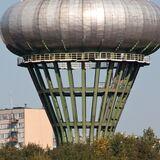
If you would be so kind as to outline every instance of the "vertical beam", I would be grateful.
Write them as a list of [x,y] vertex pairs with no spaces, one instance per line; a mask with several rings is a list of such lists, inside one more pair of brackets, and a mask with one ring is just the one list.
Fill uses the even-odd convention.
[[[116,67],[115,65],[111,74],[111,79],[109,85],[109,87],[113,90],[115,90],[115,86],[117,83],[118,77],[120,70],[121,65],[119,62]],[[103,116],[103,123],[107,123],[106,117],[110,114],[112,100],[113,100],[114,93],[115,91],[114,92],[107,95],[107,101],[104,115]],[[104,136],[106,126],[104,127],[103,125],[103,134]]]
[[63,120],[59,106],[57,100],[56,96],[54,96],[53,91],[54,89],[53,84],[51,79],[50,74],[48,70],[47,64],[46,63],[42,63],[42,65],[44,72],[47,82],[49,89],[50,94],[51,96],[55,111],[57,116],[56,115],[58,122],[58,123],[60,127],[62,138],[62,142],[66,142],[66,138],[65,131],[62,125],[63,121]]
[[[121,81],[120,87],[123,87],[123,90],[120,96],[119,96],[115,105],[115,108],[114,109],[111,117],[112,119],[109,124],[108,126],[112,126],[112,129],[110,133],[109,134],[113,133],[113,132],[115,129],[115,125],[114,125],[117,120],[117,117],[120,113],[122,109],[121,102],[123,98],[126,93],[128,84],[131,74],[134,69],[134,64],[132,63],[127,63],[125,69],[124,73],[123,74],[123,79]],[[130,91],[129,89],[128,92]]]
[[68,140],[69,142],[73,142],[73,140],[72,137],[73,139],[72,132],[70,127],[70,123],[69,114],[66,101],[65,97],[63,93],[63,88],[62,79],[60,74],[59,65],[58,67],[58,62],[53,62],[54,66],[54,68],[56,76],[58,87],[61,100],[64,114],[65,119],[66,123],[68,136]]
[[[45,94],[44,93],[40,94],[40,91],[43,91],[44,87],[44,85],[42,81],[42,80],[39,79],[38,75],[36,76],[34,69],[33,70],[34,65],[29,64],[27,67],[31,77],[38,93],[42,103],[46,110],[46,112],[53,128],[56,140],[57,146],[61,143],[61,139],[59,135],[59,131],[57,127],[57,121],[54,114],[53,109]],[[37,68],[36,69],[37,71]]]
[[94,77],[94,93],[92,103],[91,117],[91,121],[90,136],[90,141],[91,143],[94,139],[94,126],[96,114],[97,102],[97,97],[99,82],[100,70],[100,66],[101,62],[96,62],[95,79]]
[[100,110],[99,120],[99,124],[97,134],[98,138],[102,137],[101,136],[101,132],[103,120],[104,114],[106,110],[106,108],[107,104],[106,106],[108,96],[109,88],[111,80],[112,77],[111,77],[113,70],[114,66],[114,62],[109,62],[109,65],[107,71],[105,83],[105,92],[103,97],[102,98],[102,102]]
[[114,96],[112,96],[110,106],[109,104],[110,111],[107,117],[105,118],[107,118],[107,122],[105,130],[105,135],[109,134],[107,133],[108,131],[109,124],[112,119],[112,114],[115,106],[115,102],[117,97],[118,89],[119,89],[120,81],[122,77],[124,69],[125,63],[120,63],[120,66],[117,71],[115,76],[114,80],[116,84],[115,93],[114,91]]
[[[45,105],[46,103],[45,107],[47,107],[46,110],[46,112],[47,110],[49,114],[51,114],[53,122],[52,120],[52,122],[55,127],[57,131],[56,132],[58,133],[56,133],[58,136],[59,141],[61,141],[61,137],[60,139],[61,135],[60,132],[57,126],[58,123],[56,122],[58,122],[54,111],[53,108],[52,103],[51,103],[49,98],[44,92],[44,98],[46,102]],[[40,85],[43,91],[44,90],[46,89],[45,84],[43,80],[42,76],[40,72],[40,69],[39,69],[37,64],[34,64],[35,71],[39,81]]]
[[140,64],[135,63],[133,67],[133,71],[130,76],[126,90],[127,88],[128,92],[125,96],[124,95],[120,103],[121,109],[119,114],[118,115],[117,121],[116,121],[114,129],[115,130],[117,126],[119,120],[123,110],[126,103],[126,101],[129,95],[135,80],[137,75],[140,68]]
[[82,77],[81,75],[82,81],[82,126],[83,130],[82,128],[83,141],[86,142],[86,75],[85,62],[81,62],[82,72],[81,70]]
[[71,62],[67,62],[68,75],[69,83],[70,92],[71,96],[71,100],[72,110],[74,125],[75,137],[75,141],[76,143],[79,142],[79,137],[78,124],[77,126],[78,120],[77,110],[76,103],[76,99],[74,93],[74,83],[72,70],[71,66]]

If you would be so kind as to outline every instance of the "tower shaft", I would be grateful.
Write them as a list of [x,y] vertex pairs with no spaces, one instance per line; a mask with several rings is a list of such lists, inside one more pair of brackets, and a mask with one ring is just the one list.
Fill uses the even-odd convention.
[[27,67],[38,93],[47,114],[52,125],[57,142],[57,145],[67,142],[85,142],[89,140],[91,142],[105,136],[109,136],[114,133],[128,96],[132,87],[140,67],[148,64],[143,55],[137,54],[104,53],[95,54],[97,53],[65,53],[56,55],[57,54],[34,55],[25,57],[18,62],[19,66]]

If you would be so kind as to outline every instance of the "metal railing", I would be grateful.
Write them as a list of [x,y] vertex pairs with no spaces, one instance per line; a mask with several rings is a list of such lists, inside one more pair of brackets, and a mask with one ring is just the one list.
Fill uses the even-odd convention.
[[44,54],[39,54],[27,55],[22,58],[18,58],[18,65],[21,65],[25,63],[35,62],[39,63],[38,62],[48,61],[46,62],[53,61],[57,61],[64,62],[71,61],[75,62],[86,61],[108,61],[106,60],[115,61],[127,61],[143,63],[148,64],[150,63],[150,59],[148,55],[146,58],[143,54],[125,53],[121,53],[105,52],[84,52],[82,53],[62,53]]

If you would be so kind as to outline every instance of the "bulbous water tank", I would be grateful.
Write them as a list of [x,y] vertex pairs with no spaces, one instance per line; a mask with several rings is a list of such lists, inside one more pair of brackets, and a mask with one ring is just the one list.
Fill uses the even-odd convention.
[[98,52],[105,51],[135,53],[150,54],[159,48],[160,42],[160,8],[151,1],[145,0],[26,0],[16,4],[7,10],[2,19],[1,26],[3,39],[8,49],[14,53],[21,56],[38,53],[39,54],[43,53],[76,52]]

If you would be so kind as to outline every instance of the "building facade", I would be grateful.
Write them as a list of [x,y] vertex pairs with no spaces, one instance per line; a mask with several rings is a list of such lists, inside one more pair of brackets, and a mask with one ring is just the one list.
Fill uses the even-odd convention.
[[19,147],[31,143],[37,144],[44,148],[48,147],[52,148],[53,146],[53,133],[52,128],[48,119],[46,113],[44,109],[39,109],[16,107],[17,108],[9,109],[1,109],[0,112],[0,146],[6,145],[6,144]]

